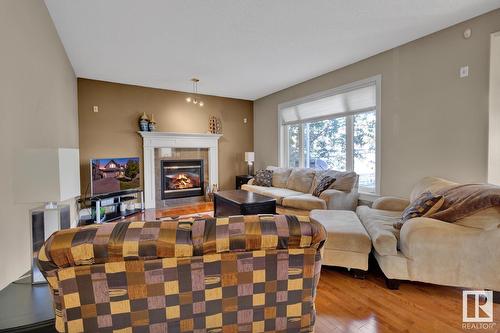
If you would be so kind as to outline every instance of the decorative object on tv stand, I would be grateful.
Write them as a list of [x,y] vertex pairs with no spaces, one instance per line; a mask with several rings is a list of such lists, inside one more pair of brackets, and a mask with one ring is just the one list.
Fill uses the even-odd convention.
[[56,231],[71,228],[70,215],[70,205],[58,203],[80,196],[80,171],[79,150],[71,148],[43,148],[41,149],[26,149],[19,152],[15,158],[14,191],[15,203],[32,203],[47,202],[44,206],[30,210],[32,266],[32,283],[47,283],[34,262],[39,250],[47,238]]
[[254,152],[245,152],[245,161],[247,162],[248,166],[248,175],[249,175],[253,176],[254,170],[254,161],[255,159]]
[[213,134],[222,134],[222,127],[221,120],[218,118],[214,116],[210,116],[209,119],[209,132]]
[[152,132],[156,130],[156,124],[157,124],[155,120],[154,121],[154,116],[155,115],[151,114],[151,118],[148,125],[148,130]]
[[200,105],[198,106],[202,107],[204,106],[204,102],[199,99],[198,94],[198,84],[200,80],[197,78],[192,78],[191,81],[192,82],[193,96],[190,96],[186,98],[186,102],[195,104],[196,105]]
[[144,111],[142,115],[139,119],[139,127],[140,131],[149,131],[149,119],[146,113]]

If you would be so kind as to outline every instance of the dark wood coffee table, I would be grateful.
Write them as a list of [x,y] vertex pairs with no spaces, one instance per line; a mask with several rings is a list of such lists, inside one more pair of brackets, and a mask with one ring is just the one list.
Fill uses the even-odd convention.
[[243,190],[231,190],[227,191],[221,191],[214,193],[214,217],[237,215],[270,214],[276,214],[276,201],[274,198]]

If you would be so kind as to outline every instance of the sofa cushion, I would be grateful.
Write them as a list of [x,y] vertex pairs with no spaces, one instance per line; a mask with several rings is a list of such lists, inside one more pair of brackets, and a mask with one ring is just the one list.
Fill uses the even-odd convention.
[[272,186],[272,177],[273,171],[271,170],[258,170],[255,175],[253,184],[257,185],[258,186],[263,186],[268,187]]
[[304,193],[284,188],[268,187],[254,185],[242,184],[242,190],[244,190],[260,194],[271,197],[275,199],[277,204],[281,206],[283,198],[291,196],[296,196],[301,195]]
[[269,187],[260,186],[252,184],[242,184],[241,189],[247,191],[255,193],[262,194],[265,189],[269,189]]
[[348,251],[367,254],[370,253],[372,244],[369,235],[355,213],[351,211],[333,210],[313,210],[310,214],[311,221],[315,221],[321,223],[325,228],[328,236],[325,245],[325,249]]
[[287,181],[286,187],[289,189],[305,193],[309,193],[315,174],[315,170],[308,168],[294,168],[291,173]]
[[396,236],[397,232],[393,227],[394,222],[400,219],[400,212],[388,211],[373,209],[367,206],[358,206],[356,212],[360,220],[368,232],[372,240],[374,247],[378,254],[383,255],[397,255],[398,241]]
[[311,193],[321,181],[323,178],[328,177],[335,178],[335,182],[331,184],[330,188],[345,192],[351,192],[356,184],[358,175],[354,172],[348,172],[332,170],[326,170],[324,171],[317,171],[314,181],[312,185]]
[[281,168],[272,166],[268,166],[267,169],[273,171],[272,178],[272,185],[273,187],[286,188],[287,182],[290,175],[292,171],[292,168]]
[[321,209],[327,209],[326,201],[311,194],[303,194],[301,195],[297,195],[285,197],[282,201],[282,206],[288,207],[306,210]]

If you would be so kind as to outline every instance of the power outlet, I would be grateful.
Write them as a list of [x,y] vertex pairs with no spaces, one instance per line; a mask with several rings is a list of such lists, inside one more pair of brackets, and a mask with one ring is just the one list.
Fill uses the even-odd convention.
[[460,68],[460,78],[464,78],[469,76],[469,68],[468,66],[464,66]]
[[93,106],[93,111],[94,113],[98,113],[99,111],[98,106]]

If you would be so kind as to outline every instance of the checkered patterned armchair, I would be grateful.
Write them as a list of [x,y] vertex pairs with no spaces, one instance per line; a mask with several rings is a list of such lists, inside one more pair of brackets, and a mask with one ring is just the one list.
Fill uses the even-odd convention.
[[321,262],[320,251],[326,236],[323,226],[304,217],[272,215],[255,216],[235,216],[226,218],[186,219],[158,222],[119,222],[62,230],[52,235],[39,252],[38,264],[52,289],[56,319],[56,329],[60,332],[311,332],[315,321],[314,299],[320,274]]

